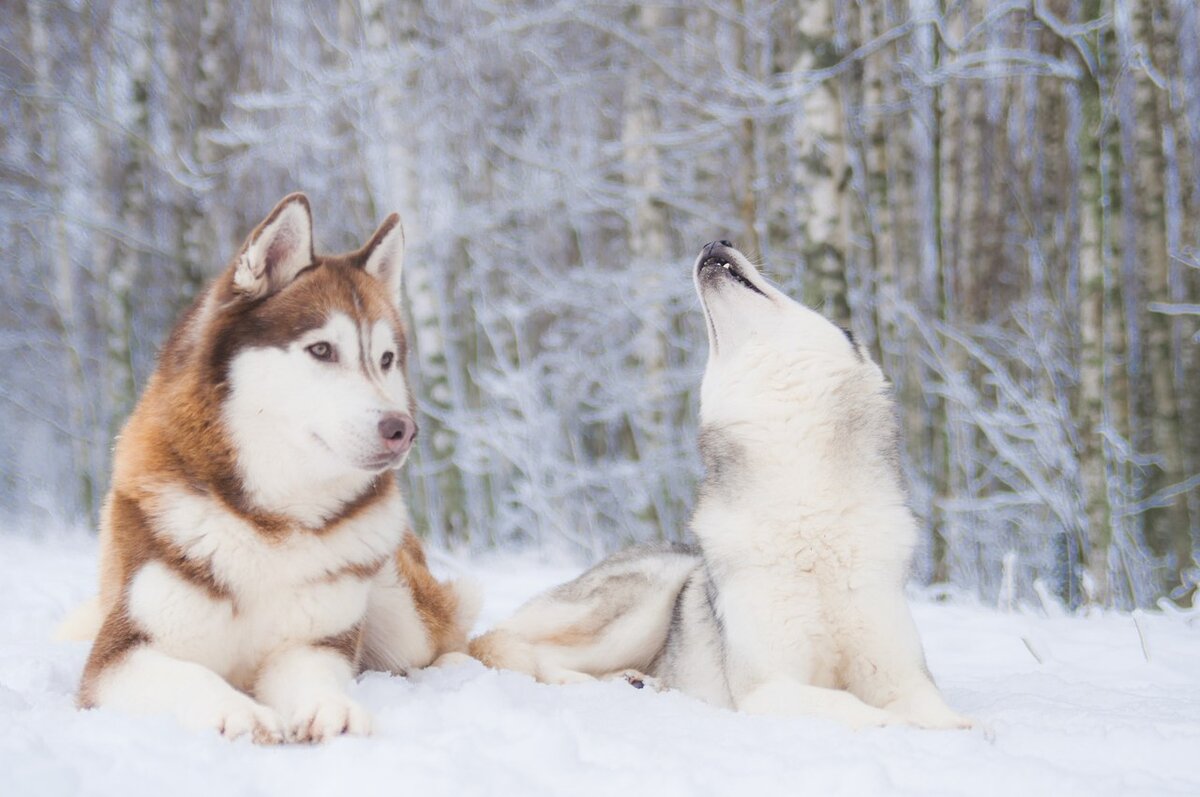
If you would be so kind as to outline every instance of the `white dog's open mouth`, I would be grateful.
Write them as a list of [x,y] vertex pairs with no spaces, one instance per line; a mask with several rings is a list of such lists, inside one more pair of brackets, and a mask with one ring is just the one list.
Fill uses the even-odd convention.
[[766,294],[750,281],[742,272],[737,263],[725,257],[723,251],[718,251],[717,253],[709,256],[700,263],[698,271],[702,274],[709,269],[720,269],[737,283],[759,295],[766,297]]

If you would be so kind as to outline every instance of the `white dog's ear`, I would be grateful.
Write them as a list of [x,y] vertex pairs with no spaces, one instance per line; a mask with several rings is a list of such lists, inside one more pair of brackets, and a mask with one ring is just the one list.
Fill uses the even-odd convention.
[[282,199],[262,223],[249,236],[238,258],[233,278],[235,289],[250,298],[258,298],[272,294],[287,286],[304,269],[314,262],[311,210],[307,197],[302,193],[293,193]]
[[364,270],[382,283],[387,289],[389,298],[398,306],[401,299],[401,281],[405,240],[403,229],[399,215],[394,213],[387,217],[362,250],[365,254]]

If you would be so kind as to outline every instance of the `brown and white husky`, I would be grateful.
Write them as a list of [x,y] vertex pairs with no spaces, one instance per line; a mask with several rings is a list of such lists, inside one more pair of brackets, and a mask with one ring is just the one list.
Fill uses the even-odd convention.
[[311,214],[307,197],[295,193],[282,200],[177,325],[161,353],[158,367],[116,444],[112,483],[102,518],[99,598],[64,624],[63,636],[96,637],[78,691],[81,706],[173,715],[188,726],[214,728],[230,738],[249,733],[258,742],[317,741],[342,733],[368,734],[370,716],[345,693],[352,678],[364,667],[402,673],[465,649],[466,635],[479,603],[473,591],[432,578],[392,472],[404,462],[417,431],[406,375],[406,337],[399,310],[404,235],[398,215],[390,216],[361,250],[338,256],[314,255]]

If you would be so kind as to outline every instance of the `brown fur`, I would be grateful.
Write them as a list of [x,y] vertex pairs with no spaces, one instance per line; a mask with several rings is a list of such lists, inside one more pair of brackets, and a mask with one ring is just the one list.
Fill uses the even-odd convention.
[[316,647],[325,647],[333,650],[341,655],[349,661],[354,669],[358,669],[359,663],[361,661],[363,645],[363,629],[361,624],[357,624],[351,628],[339,634],[324,638],[312,644]]
[[406,533],[396,556],[396,565],[401,578],[411,589],[416,608],[433,644],[435,658],[449,652],[462,652],[467,650],[467,628],[463,627],[459,613],[459,598],[451,585],[440,582],[434,578],[428,567],[420,541],[410,529]]
[[498,652],[503,646],[499,636],[505,632],[492,630],[470,640],[468,646],[468,654],[488,667],[494,669],[504,669],[503,658]]
[[[210,567],[203,562],[189,558],[173,544],[154,532],[150,520],[136,501],[114,491],[110,498],[110,520],[116,540],[117,555],[142,554],[141,561],[155,560],[164,564],[189,583],[202,589],[214,600],[231,600],[232,596],[228,588],[217,581]],[[131,573],[130,567],[122,567],[122,573]]]
[[106,669],[119,661],[133,649],[149,641],[148,636],[134,624],[128,616],[123,602],[109,612],[93,646],[82,677],[82,684],[76,701],[82,709],[94,706],[94,686],[97,678]]
[[537,668],[532,654],[533,648],[528,641],[510,632],[502,630],[491,630],[469,641],[468,654],[491,669],[508,669],[537,675]]
[[[374,320],[385,319],[395,332],[398,368],[406,368],[407,341],[399,310],[378,281],[362,269],[373,249],[399,221],[393,214],[362,249],[342,255],[318,256],[291,282],[266,296],[250,296],[238,290],[234,279],[239,257],[288,203],[307,199],[288,196],[252,234],[219,277],[199,296],[174,329],[160,354],[158,367],[116,443],[112,485],[103,512],[101,530],[100,607],[106,618],[96,639],[84,675],[79,699],[86,705],[96,676],[135,646],[150,640],[127,619],[123,596],[133,575],[148,561],[160,561],[216,599],[231,598],[204,561],[189,559],[155,531],[155,517],[163,488],[188,488],[217,502],[271,540],[297,533],[327,533],[388,497],[398,488],[390,475],[381,476],[343,506],[338,515],[316,529],[303,528],[289,517],[257,509],[243,492],[234,450],[219,415],[228,390],[227,372],[233,357],[245,347],[283,346],[324,321],[337,308]],[[418,603],[435,639],[451,635],[454,595],[430,577],[415,537],[410,538],[396,558],[419,597]],[[333,576],[367,578],[377,570],[357,565]],[[356,629],[355,651],[360,647],[361,632]],[[329,646],[346,648],[345,639]]]
[[388,561],[388,557],[383,557],[366,563],[351,563],[327,572],[321,580],[327,582],[331,582],[346,578],[354,578],[364,580],[371,578],[377,574]]
[[601,629],[595,625],[589,626],[580,625],[562,629],[552,634],[536,637],[531,640],[539,644],[552,645],[567,647],[582,646],[594,640]]
[[[255,509],[243,494],[231,444],[219,416],[227,388],[226,373],[233,355],[245,346],[282,346],[308,329],[320,325],[332,309],[362,307],[368,318],[386,318],[395,330],[400,368],[406,363],[406,337],[398,311],[362,267],[381,235],[377,233],[368,245],[355,252],[336,256],[314,256],[314,264],[276,295],[255,299],[241,298],[233,283],[237,257],[197,300],[171,334],[159,358],[159,366],[116,443],[113,484],[102,523],[101,601],[104,609],[110,608],[134,569],[143,562],[157,557],[157,546],[144,518],[153,516],[152,508],[161,486],[187,485],[217,500],[268,537],[281,537],[295,530],[296,524],[286,517]],[[385,475],[352,500],[319,531],[332,531],[343,521],[361,513],[396,489],[393,478]],[[278,209],[248,237],[242,252],[274,218]],[[144,521],[129,526],[124,519],[135,511]],[[383,226],[390,229],[396,222],[394,216]]]
[[582,647],[595,640],[599,629],[593,625],[577,625],[558,630],[554,633],[537,637],[519,637],[505,630],[491,630],[469,641],[468,654],[491,669],[514,669],[525,672],[536,673],[536,668],[531,664],[524,665],[517,663],[514,659],[526,660],[534,646]]

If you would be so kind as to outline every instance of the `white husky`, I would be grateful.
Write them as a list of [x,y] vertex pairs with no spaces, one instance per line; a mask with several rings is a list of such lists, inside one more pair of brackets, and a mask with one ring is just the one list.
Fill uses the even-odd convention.
[[497,628],[472,642],[471,653],[491,666],[521,670],[552,684],[622,674],[639,687],[642,675],[715,704],[754,713],[828,717],[854,727],[906,723],[931,728],[966,728],[972,722],[948,708],[931,678],[903,592],[918,531],[906,503],[897,463],[897,424],[887,381],[851,335],[780,292],[725,240],[706,245],[695,263],[695,281],[705,312],[711,353],[702,385],[700,446],[707,471],[691,526],[698,546],[641,546],[617,554],[571,582],[533,599]]

